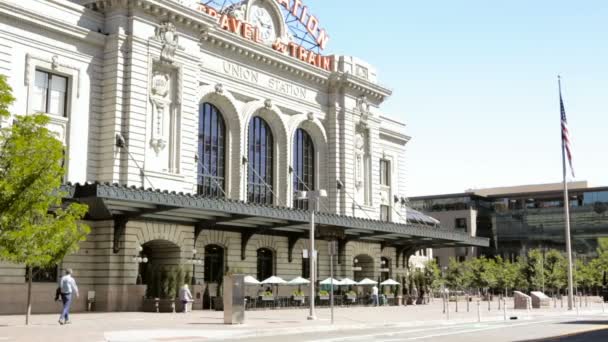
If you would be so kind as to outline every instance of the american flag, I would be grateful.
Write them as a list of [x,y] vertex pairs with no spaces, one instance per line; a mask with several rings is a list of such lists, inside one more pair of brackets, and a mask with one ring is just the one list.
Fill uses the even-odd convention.
[[562,133],[562,142],[565,153],[568,160],[573,179],[575,177],[574,169],[572,163],[572,155],[571,142],[566,114],[565,108],[562,96],[561,87],[561,80],[559,81],[560,89],[559,91],[560,95],[561,123]]

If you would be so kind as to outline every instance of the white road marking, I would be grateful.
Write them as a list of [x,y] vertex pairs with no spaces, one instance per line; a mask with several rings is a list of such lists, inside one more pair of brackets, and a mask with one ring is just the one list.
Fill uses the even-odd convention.
[[[446,336],[463,334],[482,331],[501,329],[507,327],[504,325],[498,325],[482,328],[476,328],[470,329],[460,330],[438,334],[427,335],[423,336],[404,338],[395,339],[383,340],[383,342],[401,341],[409,341],[427,339]],[[542,321],[522,323],[518,324],[509,325],[508,327],[514,327],[531,325],[550,322],[557,321],[555,320],[545,320],[547,321]]]
[[[552,320],[548,320],[514,324],[499,324],[491,326],[488,326],[489,323],[504,323],[502,322],[475,323],[472,328],[468,329],[449,332],[418,337],[391,339],[383,340],[384,342],[414,340],[430,338],[444,336],[460,334],[479,331],[489,330],[510,327],[523,326],[558,321],[554,319]],[[312,342],[337,342],[353,340],[364,340],[368,338],[376,338],[386,336],[391,336],[405,333],[409,334],[424,331],[433,331],[451,329],[455,328],[455,325],[447,325],[442,327],[430,328],[422,328],[416,329],[400,330],[389,332],[378,333],[363,335],[357,335],[324,339],[311,341]]]

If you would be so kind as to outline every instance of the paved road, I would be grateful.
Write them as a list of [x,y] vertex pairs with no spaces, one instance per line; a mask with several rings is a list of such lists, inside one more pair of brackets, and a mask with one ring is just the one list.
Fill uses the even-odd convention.
[[296,342],[383,342],[416,341],[426,342],[435,341],[466,342],[512,342],[561,341],[572,342],[591,341],[604,342],[608,341],[608,320],[592,315],[591,317],[539,319],[524,321],[454,324],[431,327],[402,327],[345,331],[300,334],[276,337],[246,338],[242,341],[253,342],[283,341]]

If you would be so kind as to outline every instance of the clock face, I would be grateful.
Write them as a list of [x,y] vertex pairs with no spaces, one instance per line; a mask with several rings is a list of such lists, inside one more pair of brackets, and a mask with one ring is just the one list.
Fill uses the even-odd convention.
[[265,43],[270,44],[274,43],[277,37],[277,36],[273,19],[269,12],[265,8],[254,6],[251,9],[251,23],[259,29],[261,38]]

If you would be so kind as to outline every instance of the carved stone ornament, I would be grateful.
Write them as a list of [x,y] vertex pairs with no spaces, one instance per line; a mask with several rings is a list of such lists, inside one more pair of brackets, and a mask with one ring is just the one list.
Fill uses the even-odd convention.
[[155,39],[162,43],[161,56],[161,61],[171,63],[173,63],[175,59],[175,53],[178,46],[178,40],[179,38],[174,24],[168,21],[167,21],[160,24],[155,30]]
[[307,115],[307,120],[310,121],[314,121],[315,115],[313,112],[309,112]]
[[219,83],[215,85],[215,92],[218,94],[223,94],[224,90],[223,84]]
[[266,99],[264,103],[265,108],[269,110],[272,108],[273,104],[271,99]]
[[161,138],[157,139],[152,139],[150,143],[152,145],[151,146],[157,155],[158,156],[160,152],[164,150],[167,146],[167,142],[163,139]]
[[58,68],[59,66],[59,57],[57,55],[53,55],[51,59],[51,68],[54,70]]
[[167,74],[161,73],[156,73],[152,78],[152,95],[161,97],[163,98],[167,96],[169,91],[169,77]]
[[360,123],[363,125],[367,125],[367,123],[370,113],[370,105],[365,95],[361,95],[357,100],[357,109],[361,115]]

